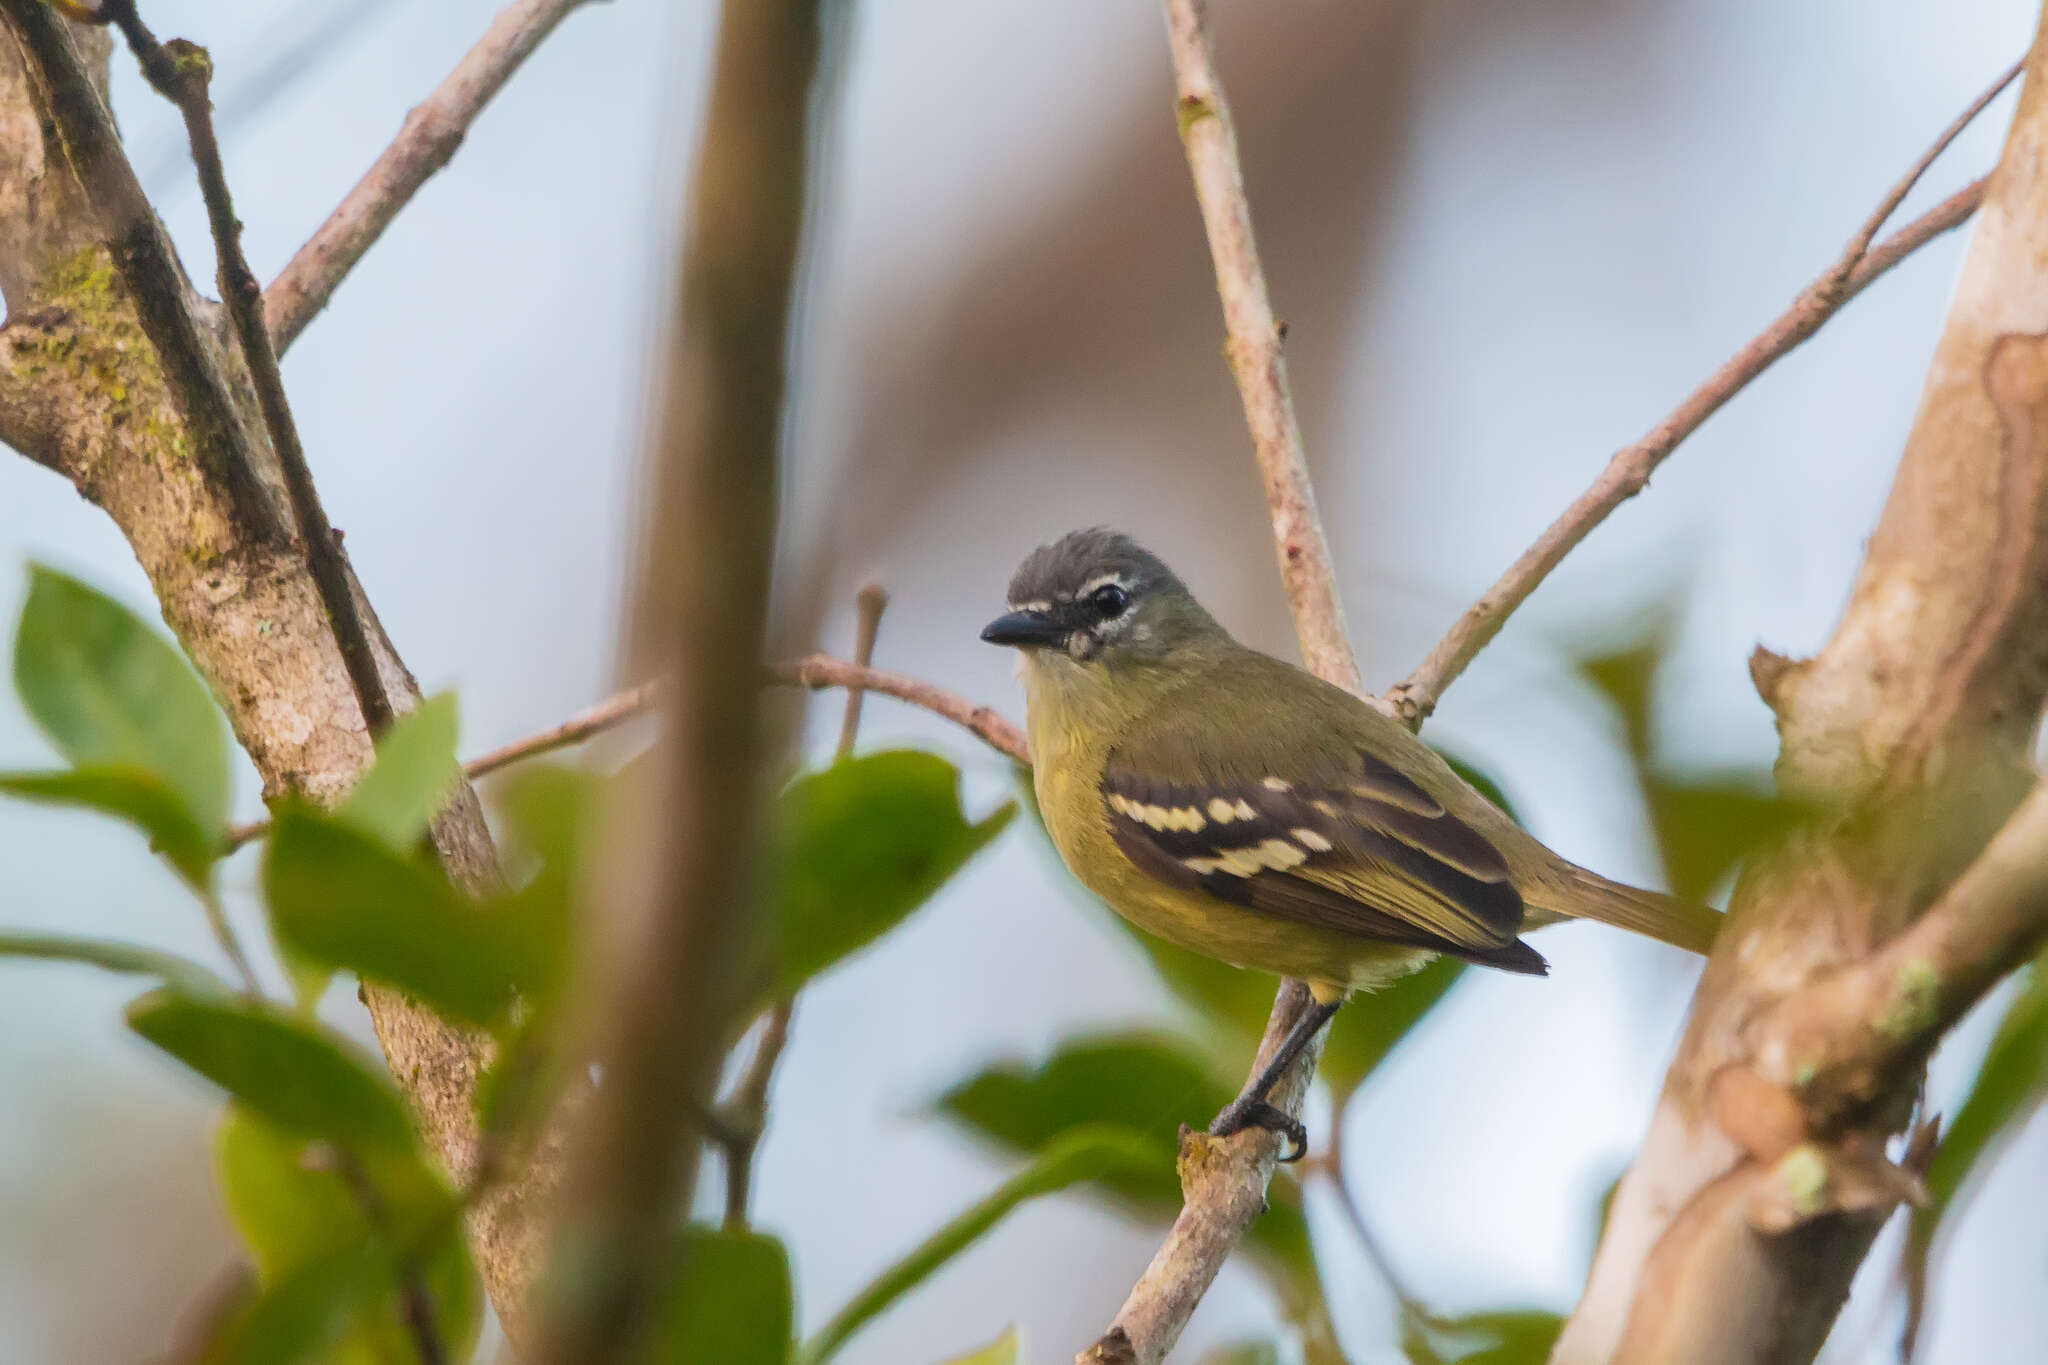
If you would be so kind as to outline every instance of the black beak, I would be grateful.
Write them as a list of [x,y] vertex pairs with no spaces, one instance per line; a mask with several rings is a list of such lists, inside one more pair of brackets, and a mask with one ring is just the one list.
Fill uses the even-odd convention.
[[983,628],[979,637],[985,642],[1005,646],[1063,646],[1069,631],[1045,612],[1024,610],[1012,612],[997,618]]

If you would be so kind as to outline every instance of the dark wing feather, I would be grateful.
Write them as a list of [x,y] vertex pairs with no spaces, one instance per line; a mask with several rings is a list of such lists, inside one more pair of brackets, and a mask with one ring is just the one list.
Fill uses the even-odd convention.
[[1504,858],[1481,833],[1459,820],[1412,780],[1360,750],[1343,781],[1303,785],[1277,777],[1172,782],[1151,773],[1125,755],[1112,756],[1103,780],[1105,814],[1113,839],[1136,866],[1160,880],[1283,919],[1377,940],[1419,947],[1514,971],[1543,973],[1543,958],[1517,940],[1524,908]]

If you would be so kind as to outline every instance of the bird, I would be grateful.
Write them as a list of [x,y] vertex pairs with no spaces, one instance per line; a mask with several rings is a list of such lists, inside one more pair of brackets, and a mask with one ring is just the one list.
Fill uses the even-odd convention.
[[1535,839],[1398,721],[1359,697],[1285,661],[1238,643],[1159,558],[1124,533],[1101,527],[1073,532],[1028,554],[1008,584],[1007,610],[981,630],[981,640],[1018,650],[1036,799],[1055,850],[1082,883],[1136,927],[1218,961],[1306,981],[1313,999],[1272,1058],[1208,1127],[1219,1138],[1254,1126],[1283,1134],[1282,1160],[1299,1159],[1308,1145],[1301,1123],[1267,1098],[1272,1086],[1353,991],[1373,992],[1441,955],[1520,974],[1547,975],[1547,962],[1520,934],[1563,918],[1595,920],[1704,954],[1723,917],[1709,908],[1607,879],[1560,856]]

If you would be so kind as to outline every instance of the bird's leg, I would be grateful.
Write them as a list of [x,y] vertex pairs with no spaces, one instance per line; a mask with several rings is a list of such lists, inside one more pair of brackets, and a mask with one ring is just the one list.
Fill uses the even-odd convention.
[[1219,1113],[1208,1129],[1209,1135],[1224,1138],[1251,1126],[1279,1133],[1286,1139],[1279,1159],[1283,1162],[1298,1161],[1307,1151],[1306,1131],[1300,1121],[1267,1100],[1268,1093],[1342,1004],[1341,995],[1328,1001],[1316,1000],[1297,1020],[1267,1065],[1252,1080],[1241,1094]]

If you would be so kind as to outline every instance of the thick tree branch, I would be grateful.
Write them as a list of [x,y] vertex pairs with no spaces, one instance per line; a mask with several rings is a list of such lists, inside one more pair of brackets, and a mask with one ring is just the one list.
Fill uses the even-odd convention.
[[1614,510],[1644,489],[1655,469],[1694,431],[1760,374],[1811,336],[1867,286],[1918,247],[1965,221],[1981,200],[1985,181],[1975,181],[1873,248],[1875,235],[1941,152],[2021,71],[2016,63],[1953,122],[1893,187],[1851,240],[1842,255],[1773,322],[1737,352],[1643,438],[1618,452],[1598,477],[1466,612],[1409,676],[1389,693],[1389,702],[1413,726],[1430,715],[1441,696],[1548,575]]
[[786,334],[805,195],[808,103],[819,43],[815,0],[729,0],[722,13],[703,147],[695,175],[663,401],[653,538],[644,557],[637,631],[643,651],[668,663],[678,699],[658,747],[657,794],[641,819],[639,882],[613,886],[614,929],[599,1041],[605,1073],[575,1139],[537,1360],[568,1365],[641,1358],[679,1207],[694,1188],[701,1133],[693,1132],[712,1086],[747,885],[762,747],[758,669],[774,542]]
[[[1318,515],[1282,352],[1283,330],[1274,317],[1255,243],[1235,134],[1206,23],[1206,0],[1164,0],[1176,92],[1178,123],[1211,251],[1226,328],[1226,351],[1242,397],[1274,531],[1276,553],[1304,663],[1316,675],[1361,695],[1363,687],[1344,623],[1334,568]],[[1119,1310],[1108,1331],[1079,1361],[1155,1365],[1164,1358],[1234,1247],[1263,1210],[1280,1143],[1272,1134],[1251,1130],[1224,1140],[1184,1130],[1178,1163],[1184,1204],[1165,1241]],[[1307,988],[1292,980],[1283,982],[1252,1070],[1256,1075],[1310,1003]],[[1323,1046],[1318,1037],[1267,1097],[1290,1114],[1299,1114]]]
[[2002,978],[2033,958],[2048,935],[2048,784],[2038,785],[1968,868],[1923,917],[1870,958],[1821,979],[1749,1025],[1750,1045],[1762,1077],[1796,1096],[1804,1110],[1804,1137],[1823,1132],[1869,1102],[1902,1069],[1917,1069],[1956,1023]]
[[2048,339],[2032,336],[2048,312],[2048,19],[2043,16],[2014,123],[1987,188],[1951,310],[1889,499],[1835,637],[1813,660],[1763,659],[1756,679],[1779,720],[1781,789],[1826,815],[1746,870],[1706,972],[1643,1149],[1619,1188],[1584,1296],[1552,1358],[1561,1365],[1739,1365],[1807,1361],[1820,1346],[1879,1225],[1918,1181],[1885,1159],[1885,1143],[1911,1115],[1925,1053],[1953,1018],[2039,939],[2042,844],[2031,747],[2048,688]]
[[429,97],[409,113],[398,136],[272,283],[262,299],[274,350],[283,354],[327,303],[335,289],[425,183],[451,160],[480,112],[563,18],[587,0],[518,0],[502,11],[487,31]]

